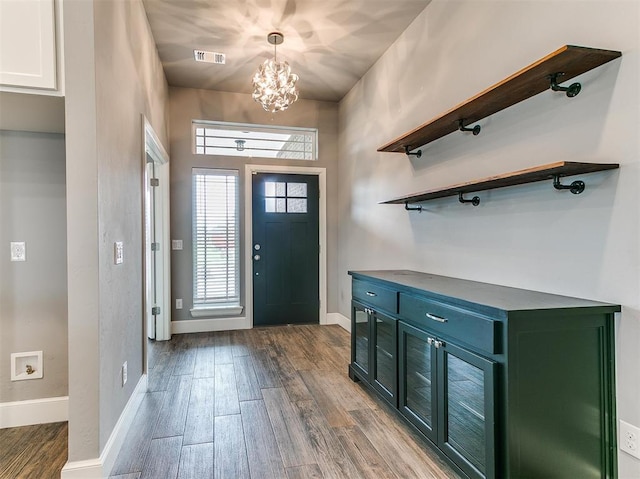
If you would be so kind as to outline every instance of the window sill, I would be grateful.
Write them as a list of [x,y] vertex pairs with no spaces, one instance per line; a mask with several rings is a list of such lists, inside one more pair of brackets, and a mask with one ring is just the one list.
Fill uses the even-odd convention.
[[243,306],[226,306],[214,307],[208,307],[194,308],[190,309],[191,316],[195,318],[227,317],[240,315],[243,311]]

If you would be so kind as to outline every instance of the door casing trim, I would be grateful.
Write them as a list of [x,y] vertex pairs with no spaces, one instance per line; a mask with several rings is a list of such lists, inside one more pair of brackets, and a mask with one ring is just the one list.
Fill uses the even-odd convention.
[[326,181],[326,167],[303,167],[280,165],[267,165],[245,164],[245,186],[244,191],[245,213],[244,217],[245,227],[245,275],[244,279],[245,291],[245,317],[249,327],[253,328],[253,284],[252,235],[253,231],[252,206],[253,185],[252,178],[254,173],[273,173],[307,175],[318,176],[319,192],[319,290],[320,302],[319,323],[323,325],[327,324],[327,248],[326,244],[327,232]]
[[147,257],[145,209],[145,199],[147,184],[145,184],[147,155],[151,158],[159,170],[159,176],[163,179],[160,188],[160,192],[164,206],[163,211],[163,223],[164,229],[161,240],[161,253],[164,257],[164,269],[162,277],[164,292],[164,303],[160,306],[163,310],[162,319],[156,325],[156,340],[171,340],[171,304],[170,235],[169,231],[170,227],[170,168],[169,163],[170,157],[149,121],[143,113],[142,117],[142,143],[143,147],[142,156],[142,233],[142,270],[143,278],[142,285],[143,309],[142,313],[143,319],[143,338],[144,372],[148,371],[146,365],[147,357],[147,311],[151,306],[147,301],[146,292],[147,272]]

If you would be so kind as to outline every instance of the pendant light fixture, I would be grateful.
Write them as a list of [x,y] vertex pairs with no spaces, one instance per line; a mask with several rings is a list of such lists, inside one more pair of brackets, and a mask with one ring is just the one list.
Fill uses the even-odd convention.
[[270,32],[267,37],[269,44],[274,45],[274,58],[265,60],[259,67],[253,78],[253,99],[261,105],[265,111],[273,112],[284,111],[298,99],[298,92],[295,85],[299,78],[296,74],[292,73],[289,65],[286,61],[280,62],[277,61],[277,45],[282,44],[284,40],[283,34],[279,32]]

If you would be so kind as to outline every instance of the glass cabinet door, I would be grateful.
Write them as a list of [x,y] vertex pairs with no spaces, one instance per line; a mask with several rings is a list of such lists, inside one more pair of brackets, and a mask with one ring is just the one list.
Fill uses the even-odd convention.
[[369,315],[365,307],[353,301],[352,306],[352,366],[363,375],[365,380],[368,380],[369,370],[369,340],[370,336]]
[[373,376],[373,384],[376,389],[384,395],[396,406],[397,375],[396,330],[396,320],[388,317],[374,311],[372,316],[374,345],[373,350],[374,371]]
[[471,477],[483,478],[495,476],[494,453],[494,385],[495,363],[454,345],[438,341],[439,382],[441,386],[438,399],[440,406],[440,424],[438,441],[449,457]]
[[437,420],[436,371],[436,361],[435,348],[431,345],[434,339],[426,333],[401,322],[398,327],[399,341],[399,406],[402,414],[424,434],[436,443],[437,439],[435,433],[435,424]]

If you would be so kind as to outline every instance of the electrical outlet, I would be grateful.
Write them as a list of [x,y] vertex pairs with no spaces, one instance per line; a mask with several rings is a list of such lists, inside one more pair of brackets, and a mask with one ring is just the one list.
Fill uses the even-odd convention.
[[640,428],[634,426],[621,420],[619,422],[619,442],[621,450],[637,458],[640,458]]
[[114,264],[119,265],[123,263],[124,259],[123,242],[119,241],[114,243]]
[[179,310],[183,308],[183,301],[180,297],[180,299],[176,299],[176,303],[175,306],[176,310]]
[[11,256],[11,261],[26,261],[26,242],[10,242]]
[[122,366],[121,370],[122,386],[123,388],[127,382],[128,377],[127,362],[128,361],[125,361]]
[[172,240],[172,249],[175,250],[182,250],[183,248],[183,240]]

